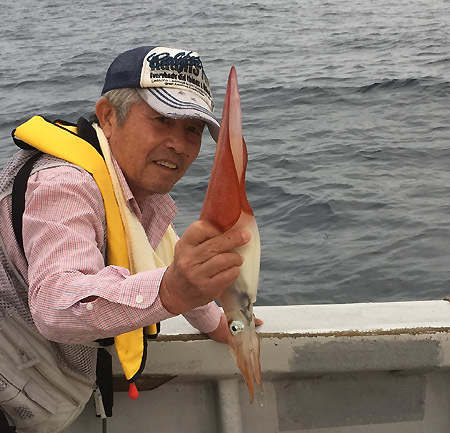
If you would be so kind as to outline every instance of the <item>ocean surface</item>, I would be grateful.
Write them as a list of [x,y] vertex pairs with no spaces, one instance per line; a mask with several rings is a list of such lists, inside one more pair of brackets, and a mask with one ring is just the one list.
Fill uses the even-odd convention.
[[[217,114],[220,118],[228,73],[231,65],[237,68],[243,114],[243,129],[248,148],[247,194],[259,224],[262,246],[261,271],[257,305],[309,304],[439,299],[450,294],[450,3],[443,0],[320,0],[212,1],[154,0],[150,2],[120,1],[2,0],[3,18],[0,30],[0,166],[16,151],[9,136],[13,128],[35,114],[75,121],[80,115],[90,116],[99,97],[106,68],[119,52],[141,45],[162,45],[193,49],[200,53],[215,96]],[[199,216],[214,153],[214,142],[205,134],[201,155],[172,193],[180,209],[175,224],[180,234]]]

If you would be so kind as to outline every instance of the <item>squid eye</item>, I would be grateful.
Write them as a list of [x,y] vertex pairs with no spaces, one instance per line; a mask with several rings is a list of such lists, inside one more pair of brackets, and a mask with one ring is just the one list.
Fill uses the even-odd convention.
[[244,329],[244,325],[242,322],[234,320],[229,324],[229,328],[232,335],[235,335],[241,333]]

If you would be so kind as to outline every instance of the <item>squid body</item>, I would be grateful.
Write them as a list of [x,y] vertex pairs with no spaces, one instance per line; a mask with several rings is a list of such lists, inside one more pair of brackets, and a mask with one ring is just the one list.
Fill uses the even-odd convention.
[[227,318],[231,334],[229,344],[234,358],[244,378],[250,392],[250,402],[253,401],[255,380],[261,390],[260,347],[259,337],[255,330],[253,311],[253,304],[256,300],[260,262],[260,239],[255,217],[246,197],[245,174],[247,163],[247,150],[242,134],[241,107],[235,68],[232,67],[229,76],[216,152],[207,191],[199,220],[209,221],[223,232],[233,229],[244,229],[251,233],[251,241],[236,250],[244,259],[238,279],[223,293],[219,300]]

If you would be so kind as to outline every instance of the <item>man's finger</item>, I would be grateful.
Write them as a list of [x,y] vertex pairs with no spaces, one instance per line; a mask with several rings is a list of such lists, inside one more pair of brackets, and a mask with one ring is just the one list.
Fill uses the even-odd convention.
[[215,287],[215,292],[214,296],[211,296],[211,301],[220,297],[223,291],[227,288],[238,278],[240,271],[239,267],[235,266],[222,271],[210,279],[211,286]]
[[246,244],[250,239],[250,233],[245,230],[232,230],[223,234],[210,223],[203,221],[197,221],[189,226],[186,231],[180,239],[181,245],[196,248],[195,256],[198,263],[203,263],[207,261],[218,254],[231,251],[238,247]]
[[233,267],[238,267],[242,266],[243,262],[242,257],[238,253],[230,252],[221,253],[214,256],[200,265],[201,267],[201,271],[207,276],[211,278],[223,271]]
[[255,326],[259,326],[263,324],[264,323],[262,319],[258,318],[253,314]]
[[209,239],[213,238],[221,234],[220,230],[210,223],[205,221],[196,221],[189,226],[184,233],[180,239],[185,243],[189,245],[195,246],[203,243]]
[[236,248],[246,244],[250,239],[250,235],[248,231],[244,230],[233,230],[204,241],[201,245],[198,246],[196,253],[199,262],[205,262],[218,255],[232,251]]

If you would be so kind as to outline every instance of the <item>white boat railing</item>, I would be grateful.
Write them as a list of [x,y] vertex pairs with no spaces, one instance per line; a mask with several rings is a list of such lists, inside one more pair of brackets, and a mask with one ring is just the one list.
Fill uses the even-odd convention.
[[[450,403],[450,302],[436,301],[265,307],[255,307],[255,314],[265,321],[258,331],[261,337],[261,360],[264,394],[256,397],[253,405],[249,404],[248,392],[226,346],[212,341],[197,332],[180,316],[162,323],[162,333],[157,340],[149,342],[149,355],[140,385],[141,395],[137,401],[130,401],[125,393],[117,392],[113,418],[109,423],[108,432],[198,432],[244,433],[249,432],[360,433],[425,433],[442,433],[450,431],[449,407]],[[90,406],[69,431],[99,431]],[[120,366],[116,363],[113,370],[121,377]]]

